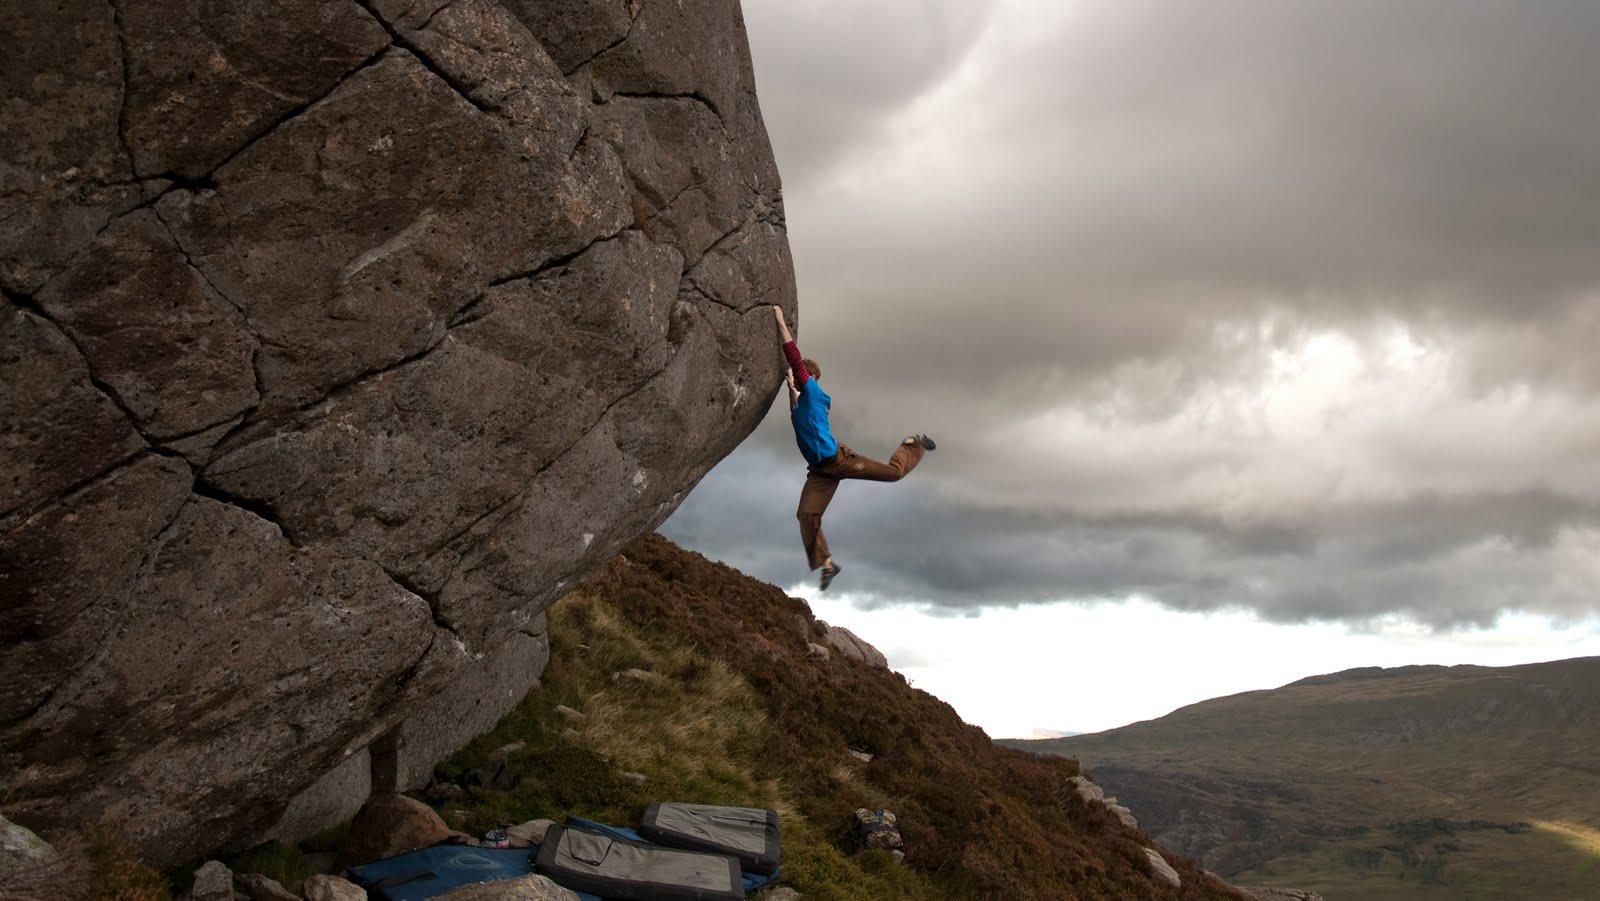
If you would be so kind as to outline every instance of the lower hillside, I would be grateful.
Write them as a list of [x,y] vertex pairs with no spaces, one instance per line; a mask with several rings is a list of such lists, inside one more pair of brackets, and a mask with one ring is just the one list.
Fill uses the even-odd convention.
[[1092,735],[1008,744],[1079,759],[1101,785],[1138,811],[1142,826],[1167,847],[1195,855],[1211,870],[1241,882],[1292,885],[1318,890],[1330,901],[1402,899],[1600,899],[1600,772],[1593,749],[1600,744],[1600,657],[1510,667],[1430,666],[1361,669],[1306,679],[1280,688],[1208,700],[1154,720]]
[[[770,806],[781,812],[784,844],[783,882],[809,898],[1240,898],[1184,857],[1165,855],[1183,879],[1179,890],[1153,879],[1143,847],[1153,843],[1100,805],[1084,802],[1072,789],[1077,764],[998,747],[943,703],[889,670],[808,649],[823,636],[804,602],[653,535],[632,545],[591,583],[551,608],[552,659],[545,680],[508,719],[439,769],[440,782],[467,783],[505,746],[523,742],[507,761],[520,778],[512,788],[477,787],[439,807],[451,825],[476,834],[501,824],[570,813],[630,824],[653,798]],[[855,852],[848,823],[859,807],[895,812],[906,844],[903,865],[883,851]]]

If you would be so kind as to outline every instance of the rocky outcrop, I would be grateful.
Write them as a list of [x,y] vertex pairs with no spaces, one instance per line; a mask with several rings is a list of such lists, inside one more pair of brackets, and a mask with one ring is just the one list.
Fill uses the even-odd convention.
[[1139,829],[1139,824],[1131,809],[1119,803],[1116,797],[1105,795],[1104,790],[1086,777],[1080,775],[1072,777],[1069,781],[1073,785],[1075,794],[1085,802],[1103,805],[1115,815],[1128,829]]
[[16,871],[48,863],[57,857],[57,852],[30,830],[0,817],[0,878]]
[[576,893],[560,886],[542,875],[529,875],[512,879],[476,884],[462,887],[440,896],[440,901],[576,901],[579,897]]
[[1146,857],[1153,878],[1174,888],[1181,888],[1181,879],[1179,874],[1165,859],[1160,852],[1153,848],[1146,847],[1142,849]]
[[234,875],[228,867],[219,861],[212,860],[206,862],[193,873],[191,883],[182,897],[182,901],[233,901],[234,889]]
[[111,821],[158,865],[267,837],[290,838],[357,804],[367,788],[421,788],[434,761],[495,721],[538,678],[548,654],[542,610],[676,507],[686,491],[760,421],[781,375],[764,304],[796,310],[777,174],[761,123],[737,0],[304,0],[202,9],[176,0],[21,0],[0,12],[13,51],[3,58],[0,168],[0,638],[0,791],[7,813],[32,826]]
[[904,851],[905,845],[895,814],[884,809],[872,810],[858,808],[853,814],[852,827],[859,846],[865,849],[877,849],[891,851]]
[[1235,886],[1251,898],[1261,901],[1323,901],[1323,897],[1320,893],[1304,890],[1273,887],[1251,886]]
[[261,874],[239,874],[235,879],[250,901],[301,901],[299,896],[289,891],[277,881]]
[[343,878],[319,873],[308,878],[302,883],[301,892],[306,901],[366,901],[367,895],[365,890]]
[[819,620],[818,625],[823,631],[826,644],[845,658],[870,666],[884,669],[888,667],[886,656],[875,647],[845,627],[833,626]]

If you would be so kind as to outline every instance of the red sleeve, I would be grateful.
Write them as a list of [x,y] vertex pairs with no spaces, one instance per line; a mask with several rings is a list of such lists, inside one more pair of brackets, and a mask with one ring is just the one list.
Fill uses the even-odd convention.
[[783,351],[794,373],[796,386],[797,388],[811,377],[804,364],[802,356],[795,342],[791,341],[783,344]]

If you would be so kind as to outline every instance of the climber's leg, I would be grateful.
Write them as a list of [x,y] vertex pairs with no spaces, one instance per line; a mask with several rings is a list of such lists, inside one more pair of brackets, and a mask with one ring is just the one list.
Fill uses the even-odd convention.
[[859,454],[844,445],[840,445],[838,457],[824,465],[823,472],[837,479],[856,479],[891,482],[900,480],[917,466],[925,455],[925,449],[916,436],[909,436],[895,450],[886,464]]
[[838,486],[838,479],[817,470],[808,470],[806,481],[801,493],[797,513],[802,540],[807,553],[809,565],[813,570],[823,566],[830,560],[830,552],[821,527],[822,516],[832,499]]

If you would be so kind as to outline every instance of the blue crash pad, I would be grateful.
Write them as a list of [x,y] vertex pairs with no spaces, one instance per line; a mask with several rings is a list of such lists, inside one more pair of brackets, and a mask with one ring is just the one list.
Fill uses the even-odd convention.
[[504,849],[442,844],[421,849],[369,864],[349,869],[350,878],[368,891],[369,898],[379,901],[425,901],[465,885],[514,878],[532,873],[534,848]]
[[[499,849],[450,844],[440,844],[349,869],[348,874],[352,881],[366,890],[373,901],[426,901],[465,885],[514,878],[532,873],[538,848]],[[652,845],[635,830],[601,823],[569,815],[565,823],[570,827]],[[748,894],[776,881],[780,874],[776,872],[770,875],[744,873],[742,889]],[[580,901],[603,901],[600,897],[579,892]]]

